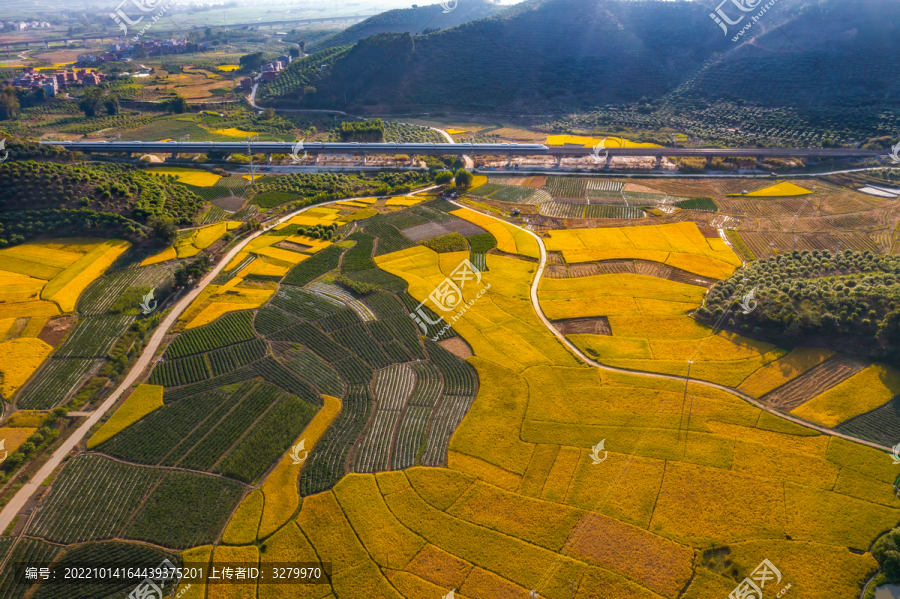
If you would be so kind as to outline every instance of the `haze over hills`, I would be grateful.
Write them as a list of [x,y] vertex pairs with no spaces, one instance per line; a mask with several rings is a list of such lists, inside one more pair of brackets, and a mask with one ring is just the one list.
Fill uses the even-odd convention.
[[[654,111],[664,104],[734,101],[813,110],[866,109],[892,105],[900,95],[900,61],[896,49],[896,23],[900,22],[900,4],[884,0],[850,4],[833,0],[780,0],[755,22],[751,21],[756,12],[746,13],[740,24],[728,27],[727,35],[710,17],[710,6],[696,2],[568,0],[531,0],[496,14],[426,35],[384,34],[362,40],[303,84],[315,88],[315,93],[298,94],[296,89],[283,90],[275,105],[376,111],[443,110],[537,114],[562,114],[615,104],[650,103]],[[740,13],[730,4],[721,9],[734,21]],[[745,24],[752,24],[740,38],[737,34]],[[462,7],[450,14],[465,13]]]
[[474,19],[478,19],[492,15],[505,9],[500,4],[483,0],[461,0],[450,13],[438,4],[391,10],[381,13],[316,42],[306,49],[316,51],[334,47],[354,44],[360,40],[376,34],[409,32],[415,34],[428,30],[447,29]]

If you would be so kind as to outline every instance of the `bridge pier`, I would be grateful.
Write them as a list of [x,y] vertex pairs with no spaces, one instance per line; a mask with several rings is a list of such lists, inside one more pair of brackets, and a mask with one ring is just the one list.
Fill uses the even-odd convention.
[[171,154],[171,158],[173,159],[177,159],[179,158],[179,154],[178,152],[174,152]]
[[26,51],[30,50],[30,44],[29,42],[25,42],[26,47]]
[[756,166],[758,169],[762,169],[763,167],[763,157],[761,156],[757,156],[756,161],[757,159]]
[[562,155],[558,155],[557,158],[555,168],[560,168],[561,166]]
[[712,156],[707,156],[706,159],[706,166],[707,168],[711,166],[712,162]]
[[655,167],[656,169],[660,169],[661,167],[662,155],[658,156],[657,155]]
[[319,154],[315,154],[313,165],[318,165],[320,156]]
[[45,49],[49,49],[50,47],[49,41],[45,41]]
[[68,40],[64,40],[65,47],[68,48],[69,46],[69,40],[67,39]]
[[512,156],[510,155],[507,156],[508,159],[505,168],[509,169],[511,166],[511,160]]
[[608,154],[607,154],[605,163],[604,167],[605,169],[609,169],[611,168],[611,164],[612,156]]
[[266,153],[266,162],[269,163],[271,162],[272,158],[272,154],[270,153]]

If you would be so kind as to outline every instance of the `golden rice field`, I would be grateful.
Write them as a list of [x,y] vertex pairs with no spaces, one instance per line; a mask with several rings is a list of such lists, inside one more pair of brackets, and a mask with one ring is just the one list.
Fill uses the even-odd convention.
[[728,194],[729,197],[735,196],[740,197],[784,197],[806,195],[812,194],[812,191],[789,182],[785,181],[768,187],[745,194],[739,193]]
[[[447,467],[348,475],[331,490],[298,500],[296,471],[279,467],[240,505],[212,559],[258,559],[264,564],[282,561],[331,561],[332,585],[302,590],[303,597],[444,597],[527,597],[531,589],[550,599],[587,598],[638,599],[727,597],[739,580],[767,557],[778,569],[794,598],[855,597],[877,566],[868,550],[874,538],[900,521],[900,501],[893,495],[894,468],[884,453],[790,423],[717,388],[591,368],[574,357],[538,318],[530,306],[529,291],[536,264],[490,253],[480,282],[469,281],[461,291],[468,306],[453,326],[475,353],[467,361],[477,370],[480,391],[451,439]],[[697,306],[702,293],[670,281],[648,282],[636,275],[591,282],[544,279],[540,285],[541,302],[561,302],[594,297],[598,303],[625,297],[636,311],[609,318],[613,336],[582,335],[612,362],[660,363],[662,372],[695,357],[693,370],[758,393],[807,371],[828,356],[814,350],[788,350],[734,335],[714,334],[668,304]],[[381,268],[406,280],[412,297],[439,311],[429,296],[468,253],[440,253],[418,246],[375,258]],[[735,576],[704,566],[701,551],[727,545]],[[340,407],[328,397],[326,407],[306,429],[307,442],[315,440]],[[846,397],[877,380],[892,381],[886,371],[873,371],[840,392]],[[278,587],[245,585],[228,596],[278,597]],[[605,439],[604,461],[594,464],[590,448]],[[837,396],[817,408],[822,415],[844,402]],[[190,550],[208,557],[208,546]]]
[[133,390],[126,400],[87,442],[88,449],[98,446],[150,413],[163,406],[163,386],[142,384]]
[[211,132],[221,135],[232,137],[244,138],[259,135],[259,133],[255,132],[245,131],[240,129],[234,128],[227,128],[225,129],[220,129],[214,130]]
[[449,213],[481,227],[491,233],[497,239],[497,249],[504,252],[521,255],[533,258],[540,258],[540,253],[538,243],[531,234],[510,224],[469,209],[463,208]]
[[207,187],[215,185],[222,176],[203,170],[178,167],[155,167],[147,170],[152,174],[164,176],[171,175],[177,178],[178,182],[201,187]]
[[220,65],[216,67],[216,69],[221,71],[228,72],[234,71],[239,69],[241,67],[238,65]]
[[257,308],[266,303],[275,291],[277,284],[268,284],[257,282],[245,283],[243,278],[236,276],[224,285],[208,285],[191,304],[180,317],[176,327],[184,329],[190,329],[210,323],[227,313],[243,310]]
[[391,206],[400,206],[404,207],[413,206],[427,200],[428,198],[400,197],[394,197],[396,198],[391,198],[386,201],[384,205]]
[[552,135],[547,138],[545,144],[553,146],[573,145],[593,147],[602,142],[606,148],[638,148],[661,147],[657,144],[634,142],[623,138],[613,137],[599,137],[568,135]]

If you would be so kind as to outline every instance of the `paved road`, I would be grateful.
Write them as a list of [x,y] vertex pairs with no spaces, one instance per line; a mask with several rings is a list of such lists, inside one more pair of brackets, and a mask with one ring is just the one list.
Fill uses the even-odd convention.
[[287,214],[274,221],[264,229],[250,235],[231,250],[188,294],[175,304],[169,313],[153,334],[141,356],[129,373],[110,397],[105,400],[90,416],[54,453],[48,462],[21,488],[7,505],[0,512],[0,531],[5,530],[35,492],[65,458],[87,434],[91,427],[116,403],[123,393],[142,377],[167,333],[182,313],[213,279],[250,241],[276,225],[289,219],[298,213],[323,204],[315,204]]
[[[686,377],[656,373],[608,366],[597,362],[587,356],[552,325],[550,321],[543,313],[538,297],[538,288],[547,260],[546,250],[542,239],[533,232],[488,214],[479,213],[516,227],[532,236],[537,240],[540,250],[540,261],[530,292],[532,305],[536,313],[547,329],[563,343],[566,347],[587,364],[606,371],[631,374],[653,378],[687,382]],[[878,449],[890,452],[891,448],[856,438],[806,421],[774,410],[750,396],[724,385],[696,379],[690,379],[692,384],[715,388],[737,396],[762,410],[800,425],[817,431],[821,433],[842,438],[857,443]],[[462,208],[472,209],[456,201],[451,202]]]
[[[474,168],[474,161],[467,155],[462,155],[461,158],[464,164],[465,168],[470,170]],[[432,127],[430,128],[444,136],[448,143],[456,143],[450,134],[444,130]]]

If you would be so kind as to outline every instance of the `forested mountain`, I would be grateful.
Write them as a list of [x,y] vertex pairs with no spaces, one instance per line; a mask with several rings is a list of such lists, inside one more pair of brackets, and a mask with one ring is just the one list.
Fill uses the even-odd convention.
[[[612,105],[644,102],[648,112],[660,107],[654,103],[755,102],[765,106],[851,108],[889,104],[900,98],[900,58],[894,44],[900,16],[900,4],[887,0],[848,3],[837,0],[779,0],[754,21],[766,5],[757,0],[754,11],[745,13],[740,23],[723,30],[710,16],[710,7],[698,2],[607,0],[531,0],[496,14],[423,36],[405,32],[372,36],[362,40],[304,83],[309,94],[293,89],[280,90],[273,104],[381,111],[424,111],[445,110],[539,114],[563,114]],[[732,2],[720,9],[733,22],[742,14]],[[450,15],[465,12],[461,6]]]
[[376,15],[316,42],[308,47],[307,51],[316,51],[339,46],[351,45],[372,35],[384,33],[403,33],[420,34],[427,31],[447,29],[472,20],[484,18],[504,9],[501,5],[483,0],[452,0],[447,4],[448,12],[439,4],[433,4],[411,8],[390,10]]

